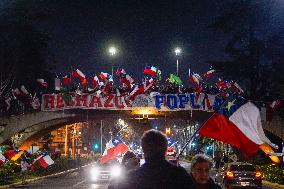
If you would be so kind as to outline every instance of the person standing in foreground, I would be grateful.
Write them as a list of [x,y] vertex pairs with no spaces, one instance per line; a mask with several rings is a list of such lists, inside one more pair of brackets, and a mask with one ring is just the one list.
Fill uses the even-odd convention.
[[194,188],[201,189],[221,189],[221,188],[218,184],[214,183],[214,182],[212,178],[210,178],[210,172],[213,165],[213,162],[211,158],[204,154],[198,154],[194,156],[191,162],[190,174],[191,178],[192,179],[195,186]]
[[116,180],[112,180],[108,188],[109,189],[178,189],[189,189],[193,188],[193,184],[189,176],[184,168],[176,166],[168,162],[165,158],[168,144],[166,136],[162,132],[155,130],[149,130],[144,133],[141,139],[142,151],[143,149],[145,159],[145,163],[138,169],[129,171],[124,178],[120,178]]

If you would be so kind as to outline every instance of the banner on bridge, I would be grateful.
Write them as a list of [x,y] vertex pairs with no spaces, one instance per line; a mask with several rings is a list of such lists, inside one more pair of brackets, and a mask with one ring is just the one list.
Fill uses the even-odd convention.
[[142,94],[137,96],[133,99],[129,98],[129,96],[123,96],[114,94],[110,94],[105,96],[87,93],[83,94],[69,93],[70,96],[69,101],[63,101],[63,94],[43,94],[42,99],[41,107],[42,111],[54,111],[66,109],[94,109],[117,110],[129,110],[148,107],[149,108],[155,108],[161,111],[193,110],[214,111],[221,105],[223,101],[220,96],[203,94],[192,93],[180,94],[165,94],[163,95],[158,93]]

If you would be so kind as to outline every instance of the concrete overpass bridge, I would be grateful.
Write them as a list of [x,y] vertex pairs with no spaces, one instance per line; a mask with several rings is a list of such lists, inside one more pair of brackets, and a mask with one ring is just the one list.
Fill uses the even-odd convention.
[[[8,117],[2,118],[0,124],[0,144],[6,143],[7,141],[11,140],[11,137],[20,133],[22,135],[18,141],[17,146],[19,146],[25,142],[27,145],[38,139],[46,133],[61,127],[68,124],[79,122],[83,122],[87,120],[102,120],[108,118],[116,119],[120,118],[125,119],[132,119],[138,116],[130,110],[97,110],[75,109],[70,110],[50,111],[43,111]],[[169,111],[165,112],[159,111],[154,115],[150,115],[151,117],[160,118],[174,119],[195,120],[202,122],[209,118],[212,113],[201,111],[196,110],[192,111],[188,110],[181,110],[179,111]],[[264,122],[263,125],[264,130],[265,130],[280,138],[284,141],[284,128],[283,121],[278,117],[276,117],[273,122]]]

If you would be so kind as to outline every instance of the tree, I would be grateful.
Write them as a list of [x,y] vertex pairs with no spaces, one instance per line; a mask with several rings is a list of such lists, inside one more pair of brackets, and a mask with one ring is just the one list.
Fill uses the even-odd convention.
[[44,17],[38,13],[31,13],[29,10],[29,6],[33,3],[30,1],[23,1],[21,0],[12,2],[10,8],[5,10],[5,12],[0,19],[0,58],[0,96],[6,98],[12,90],[10,89],[24,85],[31,91],[36,91],[36,78],[46,78],[50,77],[50,73],[47,70],[46,62],[48,51],[48,35],[35,27],[35,22],[43,21]]
[[284,68],[283,64],[284,56],[283,42],[279,36],[283,35],[284,31],[272,35],[263,30],[266,19],[269,12],[270,2],[264,1],[241,0],[239,1],[232,1],[223,5],[227,7],[222,7],[222,13],[218,20],[214,23],[212,28],[216,31],[221,31],[230,38],[225,48],[225,53],[230,57],[225,61],[213,61],[211,62],[218,71],[226,78],[238,81],[241,85],[245,86],[248,97],[254,100],[272,100],[279,97],[281,89],[284,83],[282,75]]

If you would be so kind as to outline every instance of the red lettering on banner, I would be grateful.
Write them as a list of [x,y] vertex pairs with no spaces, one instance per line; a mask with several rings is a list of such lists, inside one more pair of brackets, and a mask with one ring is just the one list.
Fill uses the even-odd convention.
[[89,107],[95,107],[95,103],[96,105],[96,107],[102,107],[102,103],[100,97],[94,96],[92,96],[92,98],[90,102]]
[[123,109],[125,107],[123,103],[122,102],[122,96],[115,96],[115,106],[120,109]]
[[113,105],[112,100],[114,96],[115,95],[109,94],[107,99],[106,100],[104,105],[106,108],[113,107],[114,107],[114,103]]
[[[87,107],[87,104],[88,94],[83,94],[85,95],[76,95],[76,106],[82,106]],[[83,102],[83,105],[80,103]]]
[[56,108],[60,108],[64,107],[63,98],[62,100],[62,95],[60,94],[58,94],[56,100]]
[[50,109],[54,108],[54,100],[55,96],[53,95],[44,95],[44,108],[46,109]]

